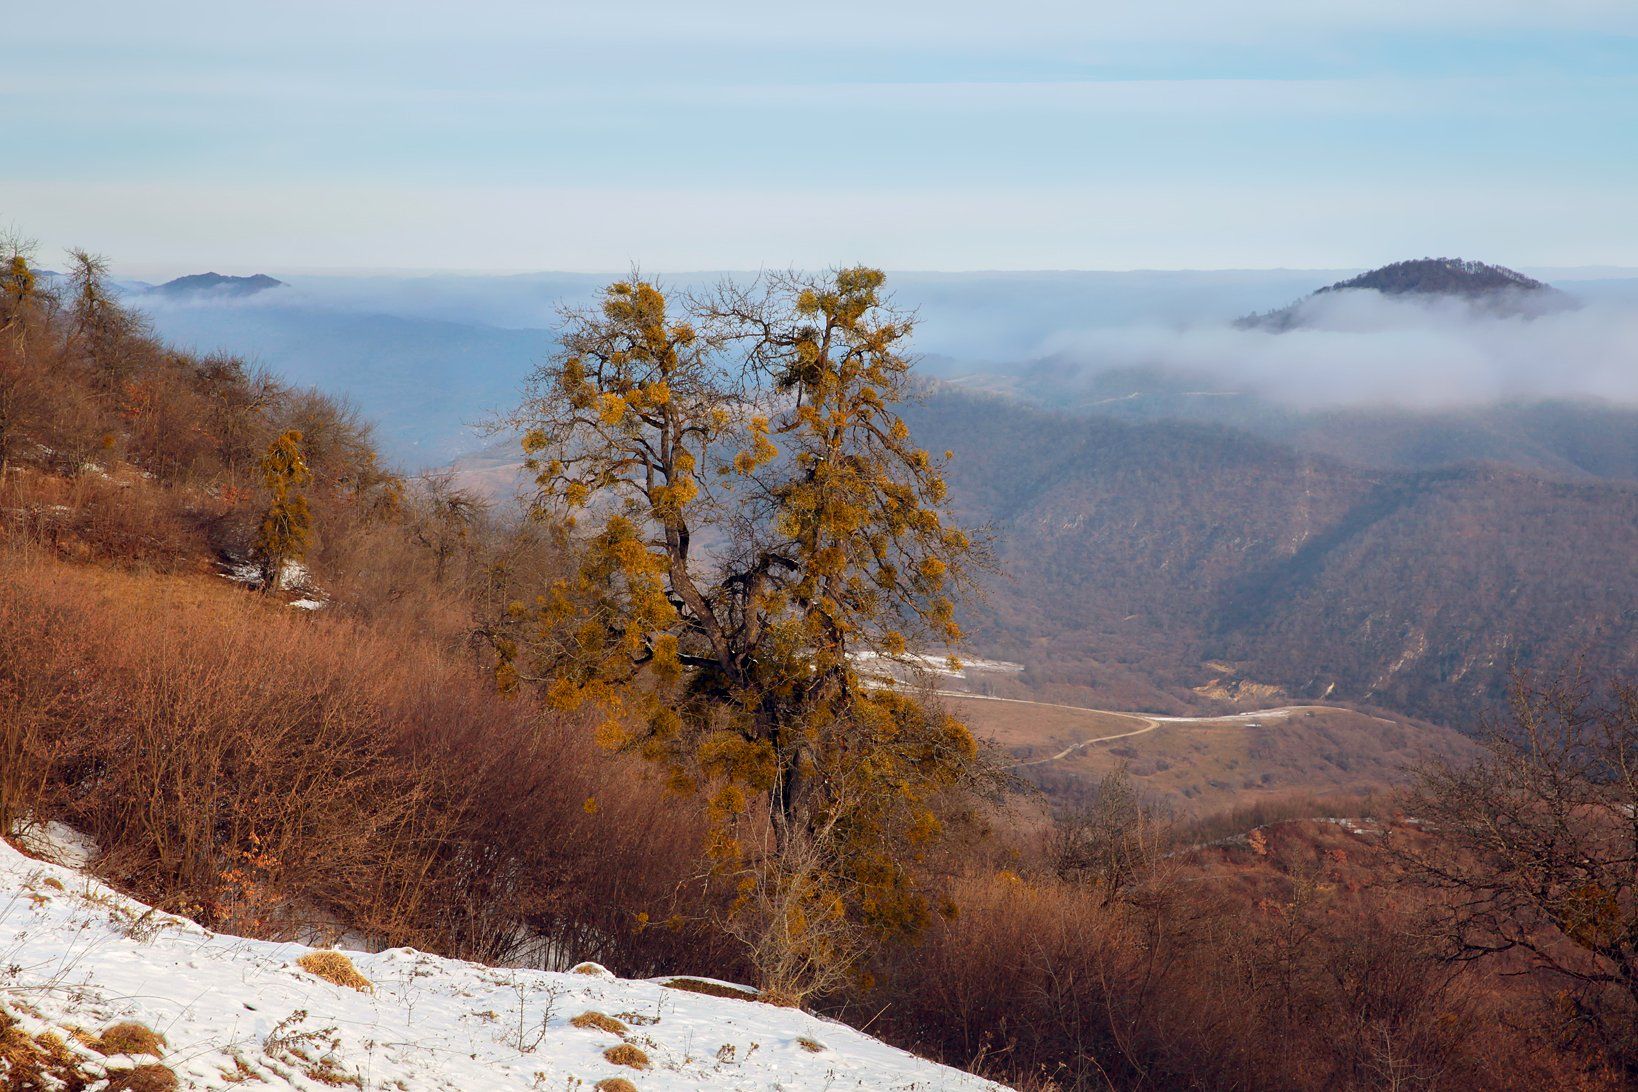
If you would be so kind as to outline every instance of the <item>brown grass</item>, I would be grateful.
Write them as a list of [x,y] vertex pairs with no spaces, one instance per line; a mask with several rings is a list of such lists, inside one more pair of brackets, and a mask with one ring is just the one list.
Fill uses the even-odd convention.
[[174,1072],[166,1066],[158,1064],[147,1064],[112,1074],[104,1092],[175,1092],[179,1087],[179,1082]]
[[147,1055],[163,1057],[166,1038],[137,1021],[123,1021],[112,1025],[105,1029],[95,1042],[95,1047],[101,1054]]
[[808,1037],[798,1037],[796,1042],[802,1049],[811,1053],[818,1053],[822,1052],[826,1049],[824,1045],[813,1039]]
[[637,1092],[637,1088],[631,1081],[621,1077],[612,1077],[598,1081],[594,1087],[594,1092]]
[[639,1069],[647,1069],[651,1065],[647,1054],[639,1048],[629,1043],[622,1043],[606,1049],[603,1053],[604,1058],[612,1064],[621,1065]]
[[765,999],[760,995],[743,989],[719,983],[684,977],[666,979],[663,985],[670,988],[715,997],[749,1001],[761,1001]]
[[584,1029],[595,1029],[622,1036],[627,1030],[627,1026],[619,1020],[596,1011],[587,1011],[572,1018],[571,1023],[574,1027]]
[[[0,557],[0,742],[0,819],[27,811],[69,821],[104,845],[103,875],[149,902],[184,911],[223,931],[280,938],[339,922],[382,941],[465,958],[506,960],[533,928],[549,950],[591,953],[634,975],[658,975],[690,954],[734,966],[730,947],[703,928],[645,929],[638,909],[662,921],[698,890],[687,885],[699,839],[698,817],[688,809],[661,806],[661,788],[595,747],[582,720],[503,698],[476,667],[417,639],[339,617],[305,617],[213,577],[164,575],[78,566],[27,553]],[[589,796],[600,801],[595,815],[581,807]]]
[[68,1092],[79,1092],[90,1084],[79,1068],[79,1058],[70,1052],[59,1037],[49,1033],[36,1037],[28,1035],[19,1028],[15,1019],[5,1008],[0,1007],[0,1075],[6,1079],[5,1088],[22,1090],[60,1088]]
[[357,971],[350,958],[341,952],[330,950],[308,952],[296,960],[297,965],[306,971],[333,984],[363,992],[374,992],[373,984]]

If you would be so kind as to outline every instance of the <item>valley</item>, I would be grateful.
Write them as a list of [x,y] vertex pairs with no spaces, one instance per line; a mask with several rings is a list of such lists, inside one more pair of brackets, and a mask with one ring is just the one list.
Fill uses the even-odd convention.
[[1364,797],[1408,784],[1417,768],[1432,762],[1470,760],[1479,750],[1469,739],[1449,729],[1327,705],[1288,706],[1220,715],[1180,716],[1112,711],[939,690],[941,701],[979,736],[995,741],[1014,761],[1014,770],[1052,800],[1071,800],[1092,792],[1103,778],[1122,767],[1143,796],[1180,819],[1199,818],[1230,807],[1303,795]]
[[1638,157],[1638,2],[1624,0],[1304,4],[867,3],[92,3],[8,9],[0,194],[0,1092],[1629,1092],[1638,1086]]

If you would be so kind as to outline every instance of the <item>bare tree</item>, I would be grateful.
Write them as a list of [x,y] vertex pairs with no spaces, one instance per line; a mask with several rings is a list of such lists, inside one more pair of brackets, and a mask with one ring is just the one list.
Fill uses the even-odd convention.
[[1617,682],[1598,701],[1579,677],[1538,685],[1522,679],[1514,685],[1511,722],[1490,732],[1485,757],[1468,768],[1439,767],[1426,772],[1412,800],[1415,809],[1434,835],[1428,847],[1400,847],[1411,877],[1437,891],[1448,958],[1459,962],[1501,957],[1549,982],[1575,1029],[1598,1043],[1631,1072],[1638,1072],[1638,727],[1638,686]]
[[1124,764],[1102,778],[1098,785],[1081,798],[1058,809],[1047,835],[1046,851],[1057,876],[1091,886],[1100,892],[1103,906],[1110,906],[1136,883],[1150,878],[1164,851],[1170,831],[1164,816],[1140,795],[1133,783]]

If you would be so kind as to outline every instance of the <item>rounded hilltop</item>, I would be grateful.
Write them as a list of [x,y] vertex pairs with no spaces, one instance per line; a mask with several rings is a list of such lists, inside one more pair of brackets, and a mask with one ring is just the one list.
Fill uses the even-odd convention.
[[1315,303],[1326,298],[1353,292],[1372,292],[1393,297],[1452,298],[1472,303],[1490,314],[1500,316],[1535,315],[1572,308],[1577,305],[1568,295],[1546,283],[1506,267],[1463,258],[1424,258],[1394,262],[1320,288],[1286,307],[1241,318],[1234,324],[1241,329],[1266,329],[1278,332],[1314,324]]

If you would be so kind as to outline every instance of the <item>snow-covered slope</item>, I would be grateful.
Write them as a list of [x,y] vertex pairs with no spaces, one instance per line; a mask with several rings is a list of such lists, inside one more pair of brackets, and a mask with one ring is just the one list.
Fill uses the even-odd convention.
[[[120,1074],[155,1058],[102,1054],[97,1037],[111,1024],[134,1019],[166,1038],[162,1062],[186,1088],[462,1090],[527,1089],[588,1092],[620,1077],[642,1092],[684,1089],[996,1091],[1000,1086],[909,1055],[845,1026],[795,1010],[687,992],[655,982],[621,980],[603,973],[552,973],[494,968],[397,949],[374,954],[346,953],[373,988],[368,992],[333,984],[296,966],[308,948],[217,934],[124,897],[69,867],[34,860],[0,841],[0,1029],[48,1044],[97,1081],[89,1087],[139,1087]],[[625,1043],[648,1058],[647,1068],[615,1064],[604,1053]],[[624,1033],[571,1023],[584,1012],[600,1013],[625,1025]],[[15,1087],[16,1075],[0,1074],[0,1087]]]

